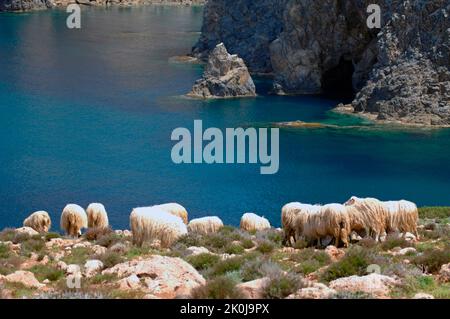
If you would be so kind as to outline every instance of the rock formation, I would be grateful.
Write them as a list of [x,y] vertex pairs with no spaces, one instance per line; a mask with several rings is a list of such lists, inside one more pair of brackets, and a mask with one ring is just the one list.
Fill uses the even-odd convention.
[[230,52],[240,54],[252,72],[272,72],[274,76],[274,90],[280,94],[314,94],[326,92],[356,94],[352,106],[353,110],[379,120],[428,125],[450,125],[450,0],[427,1],[423,0],[381,0],[377,2],[381,9],[381,29],[370,29],[367,25],[367,9],[372,0],[326,0],[322,1],[308,0],[267,0],[255,2],[247,0],[235,0],[232,5],[226,0],[210,0],[205,7],[202,35],[193,49],[193,55],[202,58],[219,42],[223,42]]
[[243,60],[236,55],[230,55],[224,45],[221,43],[214,48],[210,55],[202,78],[196,82],[188,96],[203,98],[223,98],[238,97],[255,96],[255,85]]
[[3,11],[19,11],[40,10],[46,9],[52,7],[52,3],[51,0],[0,0],[0,12]]

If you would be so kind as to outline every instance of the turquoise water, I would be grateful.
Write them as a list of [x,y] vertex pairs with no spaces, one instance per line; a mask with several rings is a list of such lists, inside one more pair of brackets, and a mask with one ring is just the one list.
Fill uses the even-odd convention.
[[[65,26],[66,12],[57,11],[15,15],[7,14],[0,15],[0,217],[0,228],[19,225],[30,212],[43,209],[49,211],[54,220],[54,231],[58,228],[59,215],[65,204],[72,202],[85,206],[91,202],[102,202],[107,207],[112,225],[118,228],[127,228],[129,213],[133,207],[175,201],[187,207],[191,218],[214,214],[219,216],[227,223],[238,224],[241,215],[248,210],[264,215],[278,226],[281,205],[292,200],[313,203],[342,202],[352,195],[378,197],[382,199],[410,199],[421,205],[450,205],[450,134],[448,130],[404,130],[380,128],[372,125],[353,127],[361,122],[348,117],[332,115],[328,111],[340,101],[316,97],[279,97],[266,95],[267,82],[261,78],[257,83],[259,97],[254,99],[223,100],[207,102],[182,98],[202,72],[201,66],[169,62],[170,57],[187,53],[195,42],[201,26],[202,8],[157,7],[82,9],[82,30],[68,30]],[[271,122],[298,120],[337,124],[343,128],[309,129],[282,129],[280,133],[280,169],[277,175],[259,175],[259,165],[178,165],[171,163],[170,152],[174,143],[170,139],[171,131],[178,127],[193,128],[193,119],[202,119],[204,127],[233,127],[253,125],[267,126]]]

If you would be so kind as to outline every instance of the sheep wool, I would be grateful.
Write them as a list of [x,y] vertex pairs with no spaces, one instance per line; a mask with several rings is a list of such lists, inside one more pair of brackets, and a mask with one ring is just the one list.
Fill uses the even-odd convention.
[[33,213],[23,221],[23,226],[29,227],[41,233],[46,233],[51,227],[51,219],[48,213],[44,211],[38,211]]
[[262,217],[259,216],[253,213],[245,213],[242,217],[240,221],[240,228],[246,231],[255,231],[267,229],[271,227],[270,223],[266,218]]
[[105,208],[103,204],[97,203],[92,203],[87,207],[86,211],[88,219],[88,227],[91,228],[105,228],[109,227],[109,222],[107,213]]
[[408,232],[413,233],[418,240],[419,236],[417,229],[418,217],[419,219],[418,210],[416,204],[412,202],[404,200],[400,200],[398,201],[387,201],[383,202],[384,205],[387,211],[386,228],[386,232],[395,232],[404,233]]
[[76,237],[81,235],[81,228],[87,228],[88,225],[86,213],[83,208],[78,205],[74,204],[68,204],[63,210],[61,217],[60,223],[61,229],[65,231],[69,236]]
[[224,225],[222,221],[219,217],[215,216],[209,216],[207,217],[193,219],[189,222],[188,226],[189,232],[197,233],[200,234],[204,235],[212,233],[214,233],[220,230]]
[[153,206],[153,207],[134,208],[130,215],[130,223],[133,239],[133,243],[141,247],[144,242],[152,243],[155,240],[159,240],[162,247],[166,248],[171,246],[179,238],[187,233],[187,228],[182,219],[167,212],[157,207]]
[[188,213],[186,209],[181,205],[177,203],[168,203],[166,204],[157,205],[154,207],[157,207],[162,210],[173,215],[180,217],[187,226],[188,222]]

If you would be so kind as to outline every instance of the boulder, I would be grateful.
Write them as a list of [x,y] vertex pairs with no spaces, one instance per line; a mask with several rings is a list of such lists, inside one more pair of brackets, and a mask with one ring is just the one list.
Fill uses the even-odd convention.
[[[139,260],[134,260],[118,264],[111,268],[103,271],[102,274],[115,274],[119,277],[124,278],[134,275],[139,278],[139,288],[146,293],[154,295],[161,298],[173,298],[181,296],[190,295],[192,289],[205,284],[205,280],[190,264],[179,258],[155,255]],[[133,287],[137,287],[137,283],[134,277],[129,280],[132,280]]]
[[66,269],[66,273],[69,275],[76,275],[81,273],[81,269],[79,265],[73,264],[69,264]]
[[325,252],[328,255],[332,261],[336,261],[343,257],[345,255],[345,251],[336,247],[332,245],[326,247]]
[[138,276],[134,274],[131,275],[118,281],[119,287],[119,289],[125,290],[134,289],[140,289],[141,287],[141,282]]
[[382,298],[383,297],[387,297],[389,293],[391,288],[397,284],[396,280],[390,277],[375,273],[363,276],[356,276],[356,275],[348,277],[340,278],[330,282],[329,287],[337,291],[354,292],[362,292],[373,295],[373,296]]
[[312,287],[309,287],[300,289],[295,293],[288,296],[287,299],[328,299],[332,297],[332,296],[336,294],[336,290],[332,289],[321,283],[314,283]]
[[262,299],[263,297],[263,290],[266,284],[269,282],[269,278],[265,277],[261,278],[251,281],[238,284],[236,287],[246,299]]
[[39,235],[39,232],[30,227],[20,227],[22,228],[18,228],[14,231],[18,234],[25,234],[31,236]]
[[90,277],[92,277],[98,273],[103,269],[104,265],[102,261],[93,259],[94,260],[87,260],[85,264],[84,265],[84,275],[89,278]]
[[198,98],[222,98],[245,97],[252,97],[256,96],[256,91],[254,83],[246,66],[243,60],[236,55],[230,55],[222,42],[214,48],[210,55],[202,78],[196,82],[188,96]]
[[109,248],[110,251],[122,254],[126,252],[128,250],[128,246],[123,243],[119,242],[113,245]]
[[45,287],[45,285],[40,283],[39,282],[35,277],[33,273],[29,271],[24,271],[20,270],[15,272],[4,277],[4,278],[7,282],[18,283],[23,284],[25,287],[30,288],[41,288]]
[[405,247],[407,248],[400,249],[397,251],[393,252],[393,255],[396,256],[401,256],[405,255],[409,253],[415,253],[418,251],[413,247]]

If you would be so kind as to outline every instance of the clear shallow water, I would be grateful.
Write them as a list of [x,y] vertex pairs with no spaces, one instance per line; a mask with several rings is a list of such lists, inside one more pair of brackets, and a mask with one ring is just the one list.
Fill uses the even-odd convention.
[[293,200],[313,203],[342,202],[352,195],[373,196],[383,199],[411,199],[421,205],[450,205],[450,132],[446,130],[389,130],[372,127],[334,129],[282,129],[280,137],[280,169],[277,175],[259,175],[259,165],[174,165],[170,158],[172,130],[177,127],[193,128],[193,119],[202,119],[204,127],[234,127],[294,120],[331,123],[343,126],[359,123],[351,118],[327,113],[338,101],[315,97],[278,97],[265,95],[266,82],[258,81],[259,98],[254,99],[224,100],[205,102],[183,98],[202,71],[200,66],[168,62],[170,57],[187,53],[195,42],[201,25],[201,8],[155,7],[134,8],[83,9],[81,30],[65,29],[66,14],[62,11],[15,15],[0,14],[0,164],[0,228],[19,225],[30,212],[42,209],[49,211],[54,220],[54,231],[58,228],[59,215],[65,204],[72,202],[85,206],[91,202],[103,202],[107,208],[112,226],[119,228],[128,227],[128,216],[133,207],[176,201],[187,207],[191,218],[214,214],[219,216],[227,223],[238,224],[241,215],[248,210],[267,216],[275,225],[279,225],[280,208],[285,203]]

